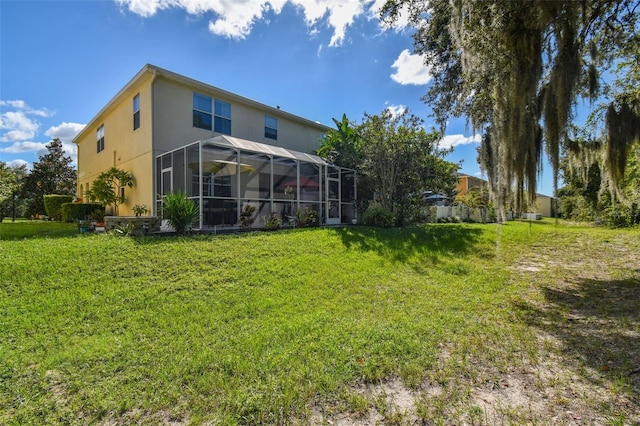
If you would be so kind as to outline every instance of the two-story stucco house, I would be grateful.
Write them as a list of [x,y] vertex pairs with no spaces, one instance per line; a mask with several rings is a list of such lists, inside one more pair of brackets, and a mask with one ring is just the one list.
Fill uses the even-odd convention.
[[131,215],[133,205],[145,205],[155,214],[159,214],[162,196],[171,191],[182,190],[200,206],[200,227],[236,226],[239,213],[246,204],[253,204],[258,210],[258,226],[262,217],[274,211],[290,218],[298,209],[309,208],[316,209],[324,224],[348,223],[354,218],[355,176],[353,171],[335,167],[313,153],[320,145],[323,134],[330,128],[318,123],[152,65],[145,65],[86,126],[74,140],[78,147],[78,197],[82,197],[100,173],[114,166],[132,173],[135,179],[135,188],[126,189],[127,202],[119,207],[119,215]]

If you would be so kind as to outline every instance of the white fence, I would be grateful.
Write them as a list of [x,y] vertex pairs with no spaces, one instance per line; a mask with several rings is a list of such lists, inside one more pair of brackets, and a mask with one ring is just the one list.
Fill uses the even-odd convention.
[[[437,221],[445,219],[452,219],[456,221],[470,221],[480,223],[486,223],[495,220],[495,218],[490,217],[488,208],[470,208],[460,205],[455,205],[453,206],[434,206],[430,208],[430,216],[432,221]],[[507,211],[507,220],[513,220],[512,213]]]

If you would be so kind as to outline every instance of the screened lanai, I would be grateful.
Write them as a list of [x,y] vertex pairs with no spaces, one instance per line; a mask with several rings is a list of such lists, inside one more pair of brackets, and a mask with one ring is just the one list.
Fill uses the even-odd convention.
[[283,220],[283,224],[295,224],[297,212],[304,209],[312,209],[317,212],[322,224],[332,224],[351,223],[356,217],[356,171],[335,166],[318,156],[222,135],[206,140],[202,140],[163,154],[156,157],[156,204],[159,212],[164,194],[171,192],[181,191],[200,206],[200,229],[205,229],[237,226],[239,214],[246,205],[256,206],[254,227],[261,227],[265,216],[275,213]]

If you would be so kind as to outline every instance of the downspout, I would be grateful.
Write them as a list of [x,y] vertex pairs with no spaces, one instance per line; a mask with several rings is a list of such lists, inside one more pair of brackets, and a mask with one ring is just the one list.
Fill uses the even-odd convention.
[[154,137],[154,92],[155,88],[154,84],[156,80],[157,76],[157,69],[153,68],[153,76],[151,82],[151,100],[150,104],[151,112],[150,116],[151,136],[151,152],[152,156],[151,161],[152,165],[151,169],[152,171],[152,178],[154,191],[152,195],[152,215],[157,216],[159,215],[156,199],[155,199],[158,192],[156,178],[157,174],[156,167],[155,148]]

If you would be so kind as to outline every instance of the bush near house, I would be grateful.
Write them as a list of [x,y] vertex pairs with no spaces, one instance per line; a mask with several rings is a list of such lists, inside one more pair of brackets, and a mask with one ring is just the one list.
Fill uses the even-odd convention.
[[78,220],[82,220],[86,219],[97,210],[101,210],[104,214],[104,206],[99,203],[72,203],[68,202],[61,205],[61,213],[63,222],[73,222]]
[[167,193],[163,199],[163,205],[162,210],[163,214],[163,218],[167,220],[177,233],[183,235],[189,232],[194,224],[199,218],[199,207],[181,191]]
[[395,217],[393,213],[387,209],[376,203],[372,203],[369,207],[364,213],[362,221],[364,225],[388,228],[395,226]]
[[73,196],[69,195],[50,194],[50,195],[43,195],[45,210],[48,216],[54,220],[59,221],[62,219],[62,211],[61,207],[63,204],[71,202],[74,198]]

